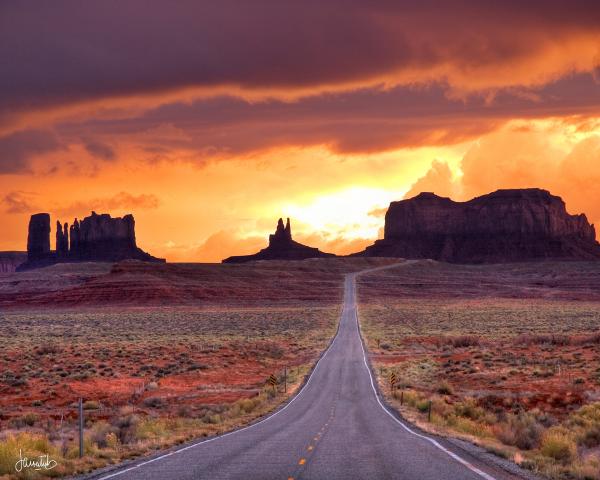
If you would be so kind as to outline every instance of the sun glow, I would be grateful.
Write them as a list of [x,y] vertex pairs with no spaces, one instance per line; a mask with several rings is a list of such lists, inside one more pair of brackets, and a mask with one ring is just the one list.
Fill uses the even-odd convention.
[[305,229],[309,231],[318,231],[333,235],[341,235],[348,239],[359,238],[377,238],[379,229],[384,225],[382,218],[378,211],[387,207],[391,201],[401,199],[406,190],[389,190],[360,187],[351,187],[335,192],[321,195],[306,203],[287,204],[284,209],[285,213],[293,218]]

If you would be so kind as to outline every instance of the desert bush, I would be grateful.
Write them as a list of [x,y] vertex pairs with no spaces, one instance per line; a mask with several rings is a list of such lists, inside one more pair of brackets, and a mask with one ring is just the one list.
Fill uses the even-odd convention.
[[168,433],[168,429],[164,419],[146,419],[137,424],[136,434],[136,438],[139,440],[156,439],[164,436]]
[[437,393],[443,395],[451,395],[453,394],[453,390],[451,386],[448,382],[444,381],[443,381],[438,384],[438,385],[436,389]]
[[416,407],[419,411],[423,413],[428,411],[429,409],[429,404],[430,404],[429,400],[425,399],[421,400],[416,403]]
[[544,427],[532,413],[521,412],[517,415],[508,415],[505,422],[502,422],[494,426],[493,430],[496,437],[503,443],[507,445],[514,446],[523,450],[530,450],[538,447],[544,431]]
[[464,335],[460,336],[449,338],[447,342],[455,348],[463,348],[475,346],[478,346],[482,343],[479,337],[472,335]]
[[535,345],[539,345],[546,344],[556,346],[565,346],[571,344],[571,339],[568,335],[552,334],[525,334],[518,336],[515,340],[515,344],[520,345],[528,346]]
[[253,398],[247,399],[243,399],[239,400],[236,402],[239,406],[241,412],[244,413],[250,413],[257,407],[260,402],[260,398],[259,397],[255,397]]
[[481,437],[482,436],[489,436],[489,426],[480,423],[469,418],[463,417],[458,416],[453,413],[445,418],[446,424],[451,427],[458,431],[472,435]]
[[125,444],[131,443],[136,440],[137,436],[137,429],[140,422],[139,418],[135,415],[128,415],[126,416],[117,418],[113,421],[112,425],[117,428],[116,434],[120,443]]
[[166,404],[166,402],[163,398],[159,397],[149,397],[145,399],[144,398],[143,404],[144,406],[152,408],[163,408]]
[[577,340],[577,343],[585,345],[596,344],[600,344],[600,332],[596,332],[586,336],[582,337]]
[[117,434],[118,430],[116,427],[111,425],[104,421],[102,421],[97,423],[93,426],[89,435],[90,439],[97,447],[102,449],[113,446],[118,440]]
[[207,364],[201,363],[192,363],[187,369],[188,371],[201,370],[206,370],[210,368],[211,367]]
[[96,401],[90,400],[83,402],[83,409],[86,410],[95,410],[100,408],[100,403]]
[[455,414],[458,416],[471,419],[472,420],[478,421],[485,417],[487,412],[483,408],[478,406],[476,402],[472,399],[467,399],[462,402],[455,405]]
[[41,355],[56,354],[61,352],[62,350],[58,345],[50,343],[46,343],[48,344],[40,345],[35,351],[36,355]]
[[202,422],[209,424],[220,424],[222,421],[221,415],[217,414],[210,414],[208,413],[202,417]]
[[191,408],[187,405],[181,405],[177,410],[177,414],[179,417],[183,417],[188,418],[193,416],[193,413]]
[[279,345],[272,343],[274,344],[269,344],[267,348],[266,349],[266,355],[272,358],[277,359],[282,358],[284,351]]
[[563,463],[571,462],[576,456],[577,452],[577,446],[575,441],[571,432],[562,427],[554,427],[546,431],[542,439],[541,447],[540,449],[542,454],[553,459]]
[[34,413],[28,413],[24,415],[11,420],[11,425],[15,428],[20,429],[18,428],[30,427],[34,426],[39,419],[38,415]]
[[0,441],[0,476],[5,475],[10,475],[15,473],[15,464],[19,458],[19,450],[26,451],[31,458],[40,455],[47,454],[56,460],[58,453],[46,436],[37,434],[23,433],[17,435],[10,435],[5,439]]

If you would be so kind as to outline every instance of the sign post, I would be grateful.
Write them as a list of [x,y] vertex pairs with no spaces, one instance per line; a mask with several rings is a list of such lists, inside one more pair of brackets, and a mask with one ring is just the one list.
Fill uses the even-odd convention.
[[275,392],[277,383],[278,383],[276,377],[272,374],[271,374],[268,380],[268,383],[273,387],[273,391]]

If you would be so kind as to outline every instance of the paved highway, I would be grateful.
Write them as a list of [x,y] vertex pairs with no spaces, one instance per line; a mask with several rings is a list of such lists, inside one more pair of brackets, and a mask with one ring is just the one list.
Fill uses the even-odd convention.
[[187,446],[176,451],[99,475],[95,478],[122,480],[151,480],[155,479],[260,480],[318,479],[329,480],[343,479],[480,480],[504,480],[517,478],[496,467],[481,464],[466,453],[453,451],[445,442],[425,436],[397,419],[382,406],[375,392],[374,381],[368,366],[360,335],[356,307],[355,276],[369,271],[346,275],[344,304],[337,335],[318,363],[304,388],[283,409],[251,426]]

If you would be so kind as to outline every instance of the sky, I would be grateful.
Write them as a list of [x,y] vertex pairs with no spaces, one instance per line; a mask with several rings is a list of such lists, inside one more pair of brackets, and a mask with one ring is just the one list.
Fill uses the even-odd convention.
[[19,0],[0,5],[0,250],[25,250],[29,214],[45,211],[65,223],[94,211],[120,215],[134,213],[139,247],[171,261],[219,261],[226,256],[253,253],[264,246],[279,217],[291,217],[294,239],[339,254],[359,251],[381,235],[387,204],[428,190],[461,201],[501,188],[541,187],[563,197],[570,213],[583,213],[600,226],[600,6],[596,0],[497,1],[283,0],[156,1],[124,0],[38,2]]

